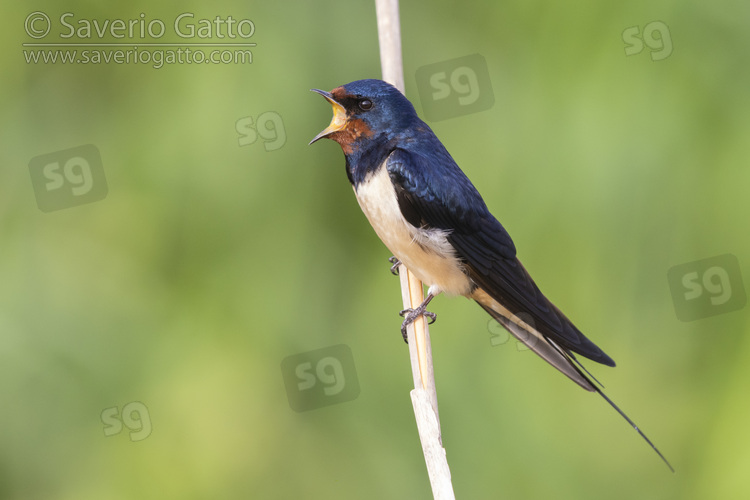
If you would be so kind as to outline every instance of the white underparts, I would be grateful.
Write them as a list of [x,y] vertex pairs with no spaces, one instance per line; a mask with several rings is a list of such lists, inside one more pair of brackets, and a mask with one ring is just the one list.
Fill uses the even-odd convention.
[[384,163],[355,188],[355,194],[361,208],[379,237],[392,253],[422,281],[430,287],[429,292],[435,295],[441,292],[451,295],[468,295],[471,291],[471,282],[464,272],[453,247],[447,239],[448,230],[415,228],[404,218],[399,207],[395,190]]

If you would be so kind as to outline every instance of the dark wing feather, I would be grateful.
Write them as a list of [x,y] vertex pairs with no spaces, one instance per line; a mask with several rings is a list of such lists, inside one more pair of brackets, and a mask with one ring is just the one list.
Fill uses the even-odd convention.
[[562,347],[609,366],[615,366],[614,361],[578,330],[566,316],[543,295],[517,257],[515,247],[508,233],[489,211],[478,192],[438,141],[428,153],[418,153],[401,149],[395,150],[388,158],[387,168],[396,190],[398,202],[404,216],[414,227],[438,228],[450,231],[448,238],[465,266],[470,279],[515,315],[524,314],[531,318],[538,331]]

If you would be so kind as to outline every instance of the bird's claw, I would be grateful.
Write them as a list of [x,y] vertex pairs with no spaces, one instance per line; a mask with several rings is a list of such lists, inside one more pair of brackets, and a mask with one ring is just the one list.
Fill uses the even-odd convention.
[[408,344],[407,335],[407,329],[408,325],[414,322],[418,316],[422,316],[429,317],[428,324],[433,324],[436,320],[436,314],[426,310],[427,303],[424,303],[413,310],[412,308],[401,310],[398,315],[405,318],[402,324],[401,329],[402,336],[405,342]]
[[394,276],[398,276],[399,274],[399,267],[402,263],[397,257],[393,256],[388,259],[388,261],[392,264],[393,264],[390,269],[390,271]]

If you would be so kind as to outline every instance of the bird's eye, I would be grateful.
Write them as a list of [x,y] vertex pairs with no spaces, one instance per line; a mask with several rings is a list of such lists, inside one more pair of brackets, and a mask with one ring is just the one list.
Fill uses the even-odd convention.
[[363,99],[358,102],[360,109],[366,111],[370,110],[373,106],[373,102],[371,100],[367,99]]

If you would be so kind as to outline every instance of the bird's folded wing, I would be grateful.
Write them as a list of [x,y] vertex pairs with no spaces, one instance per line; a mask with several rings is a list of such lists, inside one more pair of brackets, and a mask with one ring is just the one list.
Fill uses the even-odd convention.
[[512,313],[526,318],[543,335],[562,347],[609,366],[615,366],[614,361],[577,329],[568,318],[543,295],[516,256],[515,246],[506,230],[489,211],[476,189],[443,147],[437,147],[426,154],[397,149],[389,156],[387,166],[390,177],[395,187],[400,208],[407,221],[416,227],[443,229],[449,231],[448,238],[473,282]]

